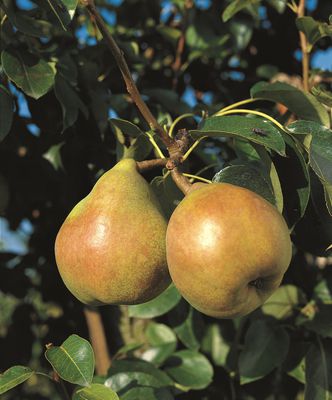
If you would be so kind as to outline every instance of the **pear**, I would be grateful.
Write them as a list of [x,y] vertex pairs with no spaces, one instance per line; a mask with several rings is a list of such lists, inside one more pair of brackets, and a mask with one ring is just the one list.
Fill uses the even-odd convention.
[[118,163],[98,180],[90,193],[74,207],[64,222],[58,233],[55,244],[56,262],[61,276],[68,289],[82,302],[89,305],[118,304],[139,304],[150,300],[158,295],[169,285],[170,281],[166,260],[165,238],[167,223],[157,200],[149,185],[137,170],[134,159],[124,159]]
[[218,318],[232,318],[248,314],[260,306],[278,288],[285,272],[290,264],[292,249],[288,228],[282,216],[275,207],[257,194],[244,188],[225,183],[216,183],[208,184],[196,183],[175,210],[170,219],[166,236],[166,248],[168,267],[174,284],[186,300],[195,308],[207,315]]

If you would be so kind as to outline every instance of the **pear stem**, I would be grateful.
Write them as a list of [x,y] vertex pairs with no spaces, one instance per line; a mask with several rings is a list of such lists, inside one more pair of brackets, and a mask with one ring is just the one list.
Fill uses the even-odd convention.
[[96,371],[98,375],[106,376],[108,370],[111,365],[111,360],[109,356],[107,341],[101,316],[98,310],[92,307],[84,307],[84,313],[86,321],[88,328],[90,339],[95,356],[96,364]]
[[168,159],[166,158],[161,158],[157,159],[153,159],[149,160],[139,161],[136,162],[138,171],[140,172],[144,172],[154,168],[161,167],[165,167],[168,161]]
[[111,51],[119,68],[125,82],[127,90],[133,100],[144,118],[152,130],[159,134],[161,139],[167,148],[172,147],[173,141],[162,127],[157,121],[151,112],[149,108],[143,99],[132,77],[127,63],[122,52],[113,38],[108,28],[96,7],[94,0],[81,0],[81,3],[86,6],[87,9],[90,14],[95,20],[100,31],[107,45]]
[[192,186],[192,185],[187,177],[183,175],[183,173],[179,171],[178,167],[176,167],[171,170],[171,175],[173,180],[177,186],[183,193],[185,195],[189,192]]

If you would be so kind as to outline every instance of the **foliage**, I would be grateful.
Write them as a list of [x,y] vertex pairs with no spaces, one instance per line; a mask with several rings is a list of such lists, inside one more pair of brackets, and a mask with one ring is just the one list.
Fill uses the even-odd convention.
[[[155,299],[142,305],[123,307],[105,307],[101,310],[112,356],[112,365],[105,377],[95,374],[95,358],[88,337],[82,306],[66,290],[57,272],[53,252],[55,235],[69,210],[87,194],[98,177],[122,157],[132,157],[138,160],[159,157],[155,143],[165,152],[159,139],[143,119],[129,97],[116,64],[85,8],[75,0],[22,1],[0,0],[1,17],[0,120],[0,212],[1,218],[0,255],[0,354],[0,393],[3,399],[60,399],[65,389],[73,399],[148,399],[232,399],[303,398],[311,400],[332,398],[332,335],[331,326],[332,276],[328,268],[319,269],[308,256],[327,256],[332,242],[332,189],[331,72],[312,70],[310,94],[292,84],[295,75],[301,74],[301,64],[292,56],[299,46],[298,29],[307,37],[307,52],[328,48],[331,42],[331,1],[321,0],[310,16],[295,18],[293,2],[268,0],[202,1],[189,2],[178,0],[162,2],[152,0],[96,1],[111,31],[124,53],[139,89],[159,122],[169,130],[188,129],[194,143],[186,156],[185,169],[203,178],[248,187],[263,196],[282,211],[292,231],[294,258],[281,287],[259,310],[244,318],[220,321],[205,317],[186,303],[173,285]],[[183,196],[165,170],[158,174],[145,174],[169,216]],[[281,72],[288,75],[287,83],[276,81]],[[177,45],[182,37],[185,43],[182,52]]]

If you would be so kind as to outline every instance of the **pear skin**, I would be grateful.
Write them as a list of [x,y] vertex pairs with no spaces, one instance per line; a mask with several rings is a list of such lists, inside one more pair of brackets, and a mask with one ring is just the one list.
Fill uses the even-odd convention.
[[288,228],[282,216],[275,207],[254,192],[241,187],[225,183],[200,184],[194,186],[174,211],[169,222],[166,238],[167,261],[171,277],[175,285],[186,300],[194,307],[206,315],[218,318],[232,318],[248,314],[260,306],[279,286],[291,260],[292,248]]
[[169,285],[170,281],[166,260],[165,238],[167,223],[157,199],[149,185],[136,169],[136,162],[132,159],[124,159],[118,163],[98,180],[90,193],[74,207],[64,222],[58,233],[55,244],[56,262],[61,276],[68,289],[82,302],[89,305],[118,304],[139,304],[150,300],[158,295]]

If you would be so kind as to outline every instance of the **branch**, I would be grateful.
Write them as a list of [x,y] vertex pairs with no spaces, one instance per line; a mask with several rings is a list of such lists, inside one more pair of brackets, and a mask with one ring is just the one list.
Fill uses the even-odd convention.
[[193,1],[191,0],[186,0],[185,3],[184,7],[185,7],[183,20],[181,32],[181,35],[178,41],[177,46],[175,58],[175,60],[172,66],[172,67],[174,74],[173,85],[173,89],[175,89],[177,85],[178,82],[179,72],[181,68],[182,62],[182,55],[184,50],[185,42],[185,36],[187,28],[188,23],[189,11],[193,6]]
[[186,195],[190,190],[192,186],[192,185],[188,179],[188,178],[183,175],[179,170],[178,167],[176,167],[171,170],[172,179],[180,190]]
[[102,35],[113,55],[123,77],[126,84],[127,90],[133,100],[151,129],[158,133],[161,139],[167,148],[172,145],[172,139],[167,134],[157,121],[142,98],[134,81],[131,75],[129,68],[122,52],[110,33],[103,19],[99,13],[95,5],[94,0],[82,0],[82,2],[86,7],[90,14],[95,20]]
[[[300,42],[302,54],[302,72],[303,84],[303,88],[305,91],[309,91],[309,53],[307,49],[308,46],[307,39],[304,33],[300,31],[299,34],[300,38]],[[300,0],[297,9],[297,17],[303,17],[305,14],[305,0]]]
[[159,167],[165,167],[168,161],[168,159],[166,158],[161,158],[157,159],[147,160],[136,162],[138,171],[140,172],[144,172],[151,169]]
[[108,348],[104,329],[100,314],[98,310],[91,307],[84,307],[84,313],[86,321],[88,328],[90,340],[94,351],[96,362],[96,370],[98,375],[105,376],[111,364],[111,360],[109,356]]
[[[114,57],[117,65],[121,73],[126,84],[127,90],[133,100],[151,129],[157,133],[167,148],[170,157],[166,163],[166,167],[171,170],[173,180],[184,193],[188,192],[191,185],[189,181],[177,168],[182,161],[188,139],[185,134],[181,133],[181,138],[176,140],[170,137],[164,129],[160,125],[154,117],[147,105],[142,98],[132,77],[128,66],[124,57],[123,53],[120,49],[110,33],[103,19],[97,9],[94,0],[81,0],[81,2],[87,9],[91,16],[96,22],[99,29],[106,43]],[[148,164],[138,164],[138,169],[141,170],[146,169]],[[187,0],[187,8],[192,2],[192,0]],[[163,165],[164,161],[159,164]],[[157,166],[154,161],[154,166]]]

